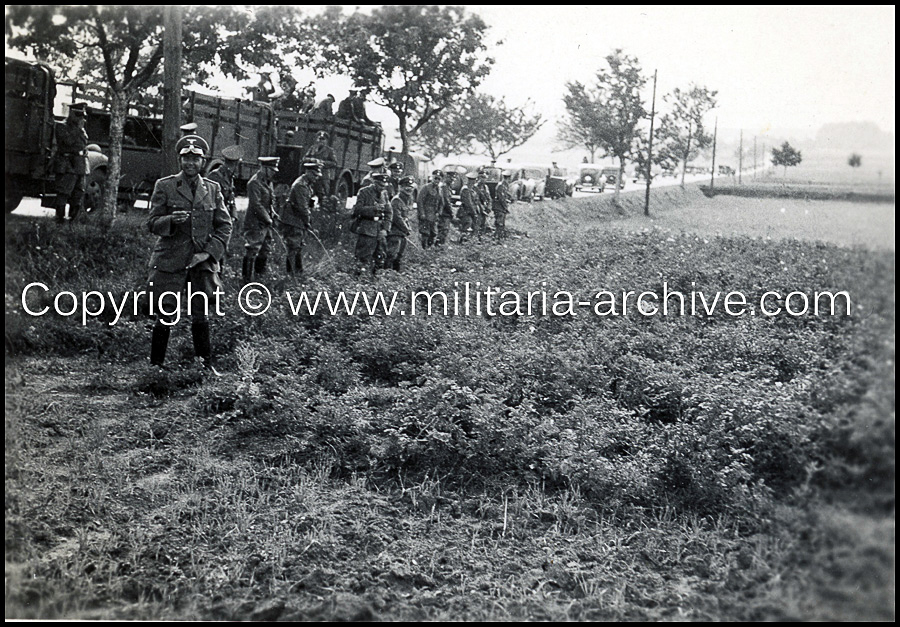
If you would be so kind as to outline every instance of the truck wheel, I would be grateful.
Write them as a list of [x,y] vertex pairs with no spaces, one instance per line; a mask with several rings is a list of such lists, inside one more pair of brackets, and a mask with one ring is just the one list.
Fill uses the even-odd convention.
[[13,188],[7,183],[5,194],[5,201],[6,213],[11,213],[18,207],[22,200],[24,195],[19,191]]
[[342,213],[346,211],[347,201],[350,196],[350,185],[346,179],[342,178],[338,183],[335,192],[338,201],[337,208],[338,212]]
[[102,208],[103,202],[103,185],[106,179],[107,173],[104,168],[99,168],[91,173],[85,192],[84,209],[85,213]]

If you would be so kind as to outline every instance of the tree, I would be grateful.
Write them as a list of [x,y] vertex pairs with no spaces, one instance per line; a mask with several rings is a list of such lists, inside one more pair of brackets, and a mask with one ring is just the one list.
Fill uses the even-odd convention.
[[[619,160],[619,182],[623,179],[626,160],[630,159],[638,133],[638,126],[648,114],[644,107],[641,92],[647,81],[636,58],[625,54],[621,49],[617,49],[605,58],[609,68],[597,71],[595,87],[591,90],[578,82],[566,84],[570,92],[563,96],[569,118],[564,127],[563,136],[575,130],[577,124],[589,124],[591,129],[580,132],[582,144],[593,154],[589,144],[595,141],[597,148],[604,150],[604,156],[611,156]],[[615,199],[618,203],[620,187],[617,183],[615,191]]]
[[710,110],[715,108],[717,91],[712,91],[692,84],[688,90],[674,89],[672,93],[664,96],[664,101],[671,105],[672,110],[660,118],[660,127],[668,149],[672,154],[677,155],[682,165],[681,187],[684,187],[686,168],[687,164],[712,144],[712,136],[705,131],[702,118]]
[[[33,54],[61,71],[63,76],[86,83],[99,82],[105,90],[104,97],[109,102],[110,122],[110,156],[103,211],[111,222],[115,217],[124,125],[129,106],[142,102],[148,91],[160,85],[160,68],[163,57],[163,6],[126,6],[18,5],[7,8],[7,46]],[[187,7],[184,16],[183,60],[186,80],[209,81],[216,75],[224,74],[240,79],[248,76],[245,66],[256,67],[264,63],[283,66],[284,51],[279,42],[288,41],[287,52],[300,50],[299,44],[291,45],[298,30],[294,26],[296,11],[293,7],[260,7],[250,10],[219,6],[211,8]]]
[[370,87],[374,92],[374,101],[389,108],[397,118],[404,153],[408,153],[412,137],[426,124],[462,97],[473,92],[489,72],[494,60],[486,55],[485,34],[487,26],[479,16],[467,14],[463,7],[394,5],[376,8],[368,16],[358,11],[345,18],[340,8],[332,7],[309,20],[310,32],[317,33],[318,55],[322,62],[335,72],[346,73],[362,87]]
[[773,147],[772,152],[772,157],[771,162],[776,166],[784,166],[784,175],[786,178],[786,171],[788,167],[792,167],[798,165],[802,160],[801,152],[792,147],[786,140],[782,145],[780,149]]
[[418,138],[423,146],[429,146],[442,147],[438,154],[452,154],[442,149],[461,148],[466,152],[481,152],[494,160],[527,142],[545,124],[540,114],[530,114],[527,110],[530,106],[530,100],[522,107],[508,107],[503,98],[498,99],[488,94],[475,93],[460,104],[448,108],[421,129]]
[[852,153],[848,160],[848,164],[853,168],[857,168],[861,166],[861,156],[856,153]]
[[583,147],[587,149],[590,155],[590,162],[594,164],[596,152],[601,148],[600,130],[603,126],[602,121],[602,106],[597,95],[591,92],[586,86],[579,82],[566,82],[567,93],[563,97],[567,116],[558,122],[557,129],[557,138],[568,148]]

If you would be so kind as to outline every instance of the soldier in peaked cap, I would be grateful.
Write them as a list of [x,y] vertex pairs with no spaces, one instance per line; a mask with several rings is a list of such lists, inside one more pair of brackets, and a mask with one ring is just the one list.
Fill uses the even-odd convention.
[[88,138],[84,128],[87,112],[85,103],[71,104],[65,123],[56,124],[56,152],[53,168],[55,174],[56,210],[56,221],[62,223],[65,218],[66,206],[69,205],[70,211],[69,219],[74,220],[82,209],[86,186],[87,167],[85,157]]
[[480,238],[488,230],[487,221],[487,216],[492,210],[492,198],[490,189],[487,183],[487,173],[483,168],[479,168],[476,181],[474,187],[477,193],[478,207],[479,212],[476,224],[476,230]]
[[282,215],[280,216],[281,228],[286,249],[286,271],[290,275],[303,273],[302,252],[305,242],[306,233],[310,230],[310,217],[313,204],[314,188],[318,179],[322,178],[322,165],[317,159],[307,159],[303,164],[303,173],[294,182],[291,187],[289,196]]
[[234,176],[243,154],[241,147],[237,145],[231,145],[222,150],[223,162],[208,174],[206,178],[219,184],[225,203],[226,208],[231,216],[233,225],[232,235],[226,248],[225,259],[227,260],[230,255],[230,242],[238,231],[238,223],[234,182]]
[[359,264],[358,273],[369,272],[374,276],[377,268],[385,259],[387,231],[392,221],[391,206],[386,192],[389,176],[381,170],[383,163],[383,158],[375,171],[371,173],[372,184],[360,189],[353,212],[356,225],[357,241],[354,253]]
[[386,160],[382,157],[379,157],[367,162],[367,166],[370,168],[370,172],[366,174],[361,183],[361,188],[373,184],[373,175],[376,173],[385,173]]
[[498,240],[506,237],[505,221],[506,216],[509,212],[509,206],[513,199],[509,190],[509,181],[512,173],[508,170],[502,171],[502,180],[498,183],[494,193],[493,206],[493,210],[495,218],[495,236]]
[[417,213],[421,245],[423,249],[427,249],[435,245],[437,234],[437,222],[444,205],[444,196],[441,190],[441,184],[443,180],[443,170],[437,169],[432,172],[431,180],[420,188],[417,198]]
[[403,175],[405,167],[401,161],[395,160],[388,165],[388,170],[390,174],[389,185],[389,195],[391,199],[399,193],[400,183],[401,178]]
[[332,189],[332,183],[337,170],[337,162],[333,148],[328,144],[329,135],[325,130],[317,132],[314,144],[309,148],[304,156],[306,160],[314,159],[320,161],[322,165],[322,175],[315,181],[314,190],[320,207],[328,207],[336,210],[336,197],[328,197],[328,191]]
[[391,199],[391,221],[387,236],[385,267],[400,272],[402,260],[407,246],[407,239],[411,231],[407,219],[413,203],[414,191],[414,178],[406,176],[399,179],[399,192]]
[[245,283],[265,274],[270,241],[272,240],[272,230],[276,216],[273,178],[278,171],[279,157],[266,156],[258,158],[260,169],[247,183],[248,205],[244,223],[245,253],[242,264],[242,277]]
[[[222,288],[220,276],[221,264],[232,229],[232,222],[218,184],[199,175],[210,150],[206,141],[198,136],[184,136],[176,144],[181,170],[178,174],[162,178],[156,182],[151,198],[147,226],[158,238],[150,260],[149,280],[152,293],[173,292],[177,294],[189,287],[188,297],[191,301],[192,323],[191,327],[195,353],[209,371],[217,375],[211,359],[209,323],[206,313],[210,302]],[[158,318],[152,333],[151,364],[163,366],[171,327],[177,318],[164,297],[159,303],[169,311]],[[193,295],[205,294],[205,304]]]
[[469,235],[473,230],[475,224],[479,213],[479,204],[475,182],[477,179],[477,174],[473,172],[468,172],[465,176],[465,180],[460,191],[460,196],[461,206],[458,212],[460,236],[459,243],[464,243]]

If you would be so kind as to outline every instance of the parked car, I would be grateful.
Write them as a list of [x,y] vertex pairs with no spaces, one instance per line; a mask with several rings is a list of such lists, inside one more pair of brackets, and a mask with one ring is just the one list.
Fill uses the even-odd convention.
[[725,165],[718,165],[718,173],[721,175],[734,176],[736,172],[731,166]]
[[603,192],[605,188],[605,179],[602,175],[602,168],[594,164],[583,164],[579,166],[577,178],[574,187],[575,191],[592,191]]
[[601,174],[606,184],[611,185],[615,187],[617,179],[619,180],[619,188],[622,189],[625,187],[625,177],[623,176],[619,179],[619,175],[620,169],[616,166],[603,167]]

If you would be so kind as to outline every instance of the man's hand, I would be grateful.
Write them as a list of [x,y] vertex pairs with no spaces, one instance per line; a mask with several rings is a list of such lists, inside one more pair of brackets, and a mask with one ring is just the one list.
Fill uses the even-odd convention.
[[204,252],[196,253],[192,256],[191,260],[187,268],[188,269],[192,268],[205,261],[211,258],[211,254],[205,251]]
[[172,222],[175,224],[181,224],[187,221],[190,215],[190,212],[182,210],[175,210],[171,215]]

